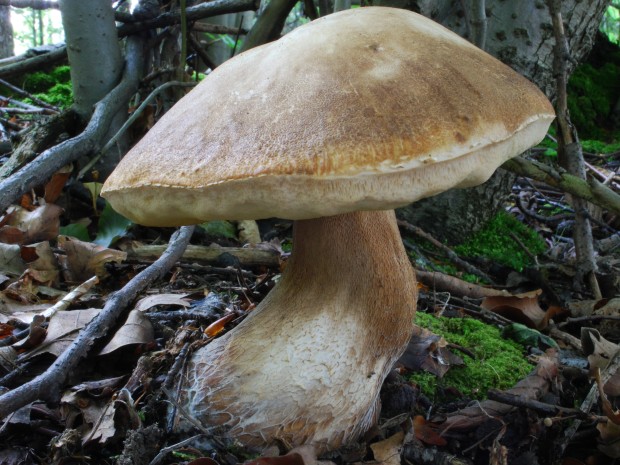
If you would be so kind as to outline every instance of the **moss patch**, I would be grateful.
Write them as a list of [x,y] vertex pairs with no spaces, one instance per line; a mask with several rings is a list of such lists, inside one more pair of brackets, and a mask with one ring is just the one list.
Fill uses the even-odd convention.
[[[70,81],[70,70],[68,66],[60,66],[55,68],[49,73],[41,72],[37,72],[27,75],[24,81],[24,89],[32,94],[36,97],[52,105],[58,106],[63,109],[69,107],[73,101],[72,87]],[[29,99],[25,99],[29,103],[33,103]]]
[[416,383],[424,394],[433,399],[445,388],[454,388],[467,397],[483,399],[490,388],[507,389],[526,376],[533,368],[524,355],[524,348],[513,341],[503,339],[499,329],[471,318],[438,318],[426,313],[417,313],[416,323],[442,336],[449,342],[466,348],[474,354],[475,358],[459,353],[464,360],[465,366],[451,368],[443,378],[439,379],[429,373],[417,373],[410,375],[410,380]]
[[511,235],[516,236],[525,246],[531,254],[536,255],[543,252],[546,248],[545,242],[535,231],[528,227],[506,212],[500,213],[464,243],[454,248],[459,255],[471,258],[481,256],[505,265],[518,271],[522,271],[525,267],[531,264],[532,260],[525,250],[518,245]]

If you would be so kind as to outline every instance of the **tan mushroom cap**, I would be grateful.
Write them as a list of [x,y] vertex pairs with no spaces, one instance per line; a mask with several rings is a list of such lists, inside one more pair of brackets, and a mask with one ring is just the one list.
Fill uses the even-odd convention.
[[463,187],[484,182],[500,164],[542,140],[554,115],[552,105],[534,85],[502,63],[431,20],[410,11],[381,7],[367,7],[335,13],[298,28],[279,40],[244,53],[224,63],[177,103],[123,159],[104,185],[103,194],[120,213],[141,224],[167,226],[198,223],[210,219],[255,219],[269,217],[305,219],[356,211],[391,209],[456,186]]

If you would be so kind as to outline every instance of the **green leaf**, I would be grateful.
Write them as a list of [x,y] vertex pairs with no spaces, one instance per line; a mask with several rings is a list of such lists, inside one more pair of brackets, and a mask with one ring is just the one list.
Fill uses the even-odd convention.
[[502,336],[509,338],[523,346],[532,346],[544,350],[550,348],[558,348],[557,343],[551,338],[534,329],[529,328],[522,324],[514,323],[507,326],[502,330]]
[[91,199],[94,212],[95,210],[96,212],[96,201],[102,189],[103,183],[93,182],[86,182],[82,184],[88,189],[91,194]]
[[214,220],[201,224],[200,227],[202,227],[208,235],[215,237],[233,239],[237,237],[236,227],[228,221]]
[[553,157],[557,157],[557,150],[556,150],[552,148],[548,148],[544,151],[544,155],[546,156]]
[[96,238],[93,242],[106,248],[118,238],[124,235],[133,222],[118,213],[110,205],[107,201],[99,219],[98,228],[98,233]]
[[88,232],[87,226],[82,223],[73,223],[68,225],[60,227],[60,234],[73,237],[86,242],[90,242],[90,238]]

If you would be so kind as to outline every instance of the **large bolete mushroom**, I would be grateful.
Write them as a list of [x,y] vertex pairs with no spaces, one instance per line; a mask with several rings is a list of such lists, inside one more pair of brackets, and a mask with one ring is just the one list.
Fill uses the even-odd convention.
[[410,338],[416,306],[416,282],[391,209],[454,187],[464,187],[484,182],[501,163],[542,140],[554,115],[551,105],[536,87],[500,62],[429,19],[405,10],[369,6],[333,14],[302,26],[277,41],[243,53],[220,66],[168,112],[128,154],[107,181],[102,193],[120,213],[144,225],[170,226],[197,223],[212,219],[256,219],[276,216],[295,220],[292,256],[277,286],[240,326],[196,351],[191,357],[184,382],[183,402],[188,411],[207,426],[222,426],[228,435],[256,447],[280,441],[291,446],[312,442],[322,451],[339,446],[360,436],[377,419],[379,387]]

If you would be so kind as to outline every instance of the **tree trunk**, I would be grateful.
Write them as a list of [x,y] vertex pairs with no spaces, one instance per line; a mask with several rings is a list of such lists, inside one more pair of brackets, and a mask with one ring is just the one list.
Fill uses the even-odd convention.
[[10,15],[10,7],[6,6],[0,6],[0,58],[6,58],[14,55],[13,32]]
[[[498,0],[486,0],[486,25],[485,50],[534,82],[551,98],[555,98],[555,92],[552,67],[554,38],[551,18],[544,2],[529,0],[514,2]],[[404,208],[399,214],[406,218],[417,219],[417,224],[437,237],[456,243],[464,240],[463,231],[472,231],[481,226],[498,212],[510,194],[510,181],[496,179],[504,173],[495,176],[486,184],[472,189],[451,191]],[[603,0],[593,0],[586,2],[579,0],[562,1],[562,12],[565,22],[573,63],[582,61],[594,44],[594,39],[608,2]],[[462,9],[463,2],[450,0],[379,0],[379,4],[386,6],[395,6],[414,10],[440,23],[463,36],[468,37],[469,27],[466,18],[472,15]]]
[[[123,69],[123,61],[116,30],[112,5],[109,0],[93,0],[86,2],[79,0],[61,0],[60,4],[70,66],[74,100],[74,109],[86,121],[94,111],[94,105],[109,93],[119,82]],[[104,177],[112,170],[124,152],[125,147],[116,147],[104,156],[95,169]],[[108,136],[112,137],[121,126],[126,118],[126,112],[121,112],[114,120],[109,129]]]

